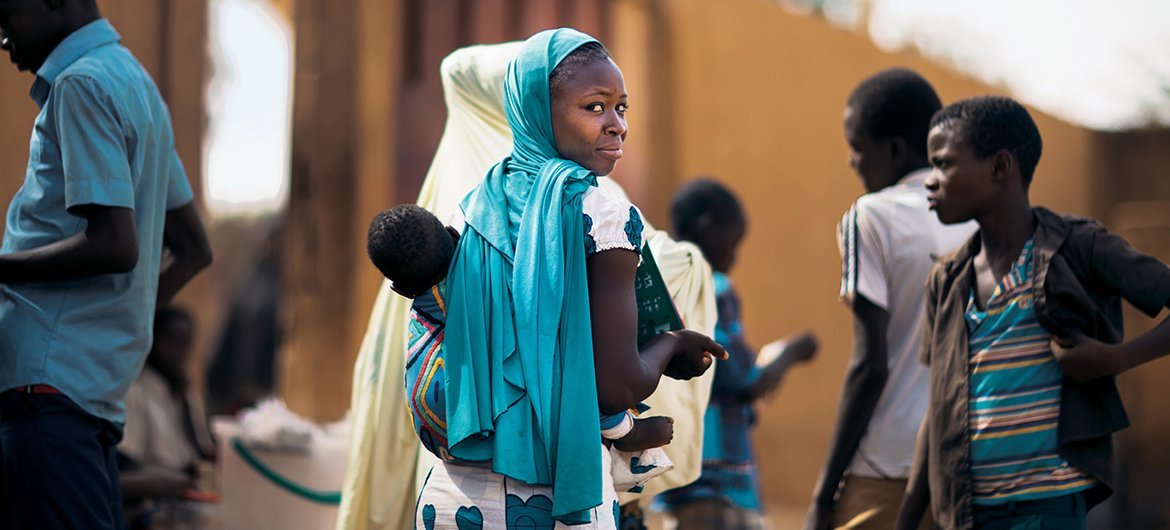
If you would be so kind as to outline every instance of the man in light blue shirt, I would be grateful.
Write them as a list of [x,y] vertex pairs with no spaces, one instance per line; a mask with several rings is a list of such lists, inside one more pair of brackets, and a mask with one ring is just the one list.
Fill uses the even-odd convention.
[[[0,495],[0,528],[122,528],[123,520],[115,451],[124,418],[122,399],[140,371],[150,346],[155,305],[164,304],[195,274],[210,263],[210,248],[192,200],[191,188],[175,151],[169,112],[151,78],[100,14],[95,0],[0,0],[0,44],[20,70],[36,73],[30,95],[40,109],[33,128],[26,179],[9,206],[0,259]],[[161,266],[164,246],[172,258]]]

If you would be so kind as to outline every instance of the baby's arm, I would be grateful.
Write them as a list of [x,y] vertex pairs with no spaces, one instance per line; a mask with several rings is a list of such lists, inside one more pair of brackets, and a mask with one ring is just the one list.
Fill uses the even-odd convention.
[[659,416],[642,419],[635,418],[630,412],[626,411],[621,416],[610,416],[602,418],[602,437],[614,442],[614,447],[620,451],[629,452],[638,452],[651,448],[666,445],[673,439],[673,418]]

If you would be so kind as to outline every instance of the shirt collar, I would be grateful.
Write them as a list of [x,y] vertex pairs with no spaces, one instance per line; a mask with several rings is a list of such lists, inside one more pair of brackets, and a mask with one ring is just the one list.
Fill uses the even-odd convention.
[[68,36],[52,51],[38,70],[29,96],[42,108],[48,97],[49,90],[56,79],[65,69],[91,50],[107,44],[119,42],[121,37],[107,19],[98,19],[76,30]]
[[[1036,228],[1031,240],[1032,247],[1041,264],[1047,264],[1068,238],[1072,226],[1064,217],[1044,207],[1033,207],[1032,211],[1036,222]],[[970,240],[964,245],[945,258],[945,266],[948,274],[955,275],[972,260],[979,251],[981,244],[981,233],[977,230]]]

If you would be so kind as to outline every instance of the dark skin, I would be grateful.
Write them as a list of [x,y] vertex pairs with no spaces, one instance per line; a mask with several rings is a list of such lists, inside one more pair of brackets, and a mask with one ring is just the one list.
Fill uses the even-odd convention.
[[[966,142],[962,122],[943,123],[931,130],[928,140],[930,160],[934,170],[926,182],[930,195],[931,208],[945,224],[958,223],[973,219],[979,223],[981,247],[974,260],[976,279],[976,304],[985,308],[999,281],[1008,273],[1035,229],[1035,222],[1028,196],[1028,189],[1017,161],[1010,151],[1002,149],[986,157],[979,157]],[[1113,376],[1170,353],[1170,319],[1165,319],[1151,331],[1121,344],[1112,345],[1078,334],[1071,337],[1053,337],[1051,344],[1053,354],[1069,378],[1085,381],[1105,376]],[[912,478],[895,528],[914,529],[929,504],[928,469],[927,458],[930,438],[920,433]]]
[[712,212],[708,211],[701,214],[694,222],[694,226],[685,233],[677,234],[679,240],[693,242],[699,247],[704,257],[715,271],[727,274],[734,265],[737,258],[737,251],[747,233],[747,220],[741,211],[726,214],[727,219],[720,219]]
[[615,249],[594,254],[586,263],[590,294],[590,306],[599,407],[603,414],[616,414],[634,407],[652,393],[663,375],[684,380],[701,375],[713,364],[713,358],[727,359],[726,351],[710,338],[690,330],[671,331],[658,336],[639,351],[637,347],[637,313],[634,280],[639,258],[633,251]]
[[204,227],[194,203],[189,204],[167,211],[163,236],[163,245],[169,252],[173,259],[162,267],[159,280],[157,306],[162,307],[166,306],[182,288],[197,274],[212,263],[212,252]]
[[669,417],[658,416],[641,419],[635,419],[632,430],[621,438],[613,441],[614,447],[619,450],[632,453],[669,444],[673,437],[673,419]]
[[11,60],[20,71],[35,73],[54,49],[69,35],[78,29],[102,17],[94,0],[0,0],[0,47],[9,54]]
[[[850,305],[853,316],[854,338],[852,358],[846,374],[836,421],[826,460],[814,489],[814,498],[804,525],[804,530],[823,530],[831,527],[835,499],[844,475],[855,456],[889,378],[887,332],[889,320],[888,312],[858,293]],[[861,181],[867,193],[878,191],[896,183],[909,173],[928,167],[929,163],[926,157],[909,148],[907,140],[899,136],[876,140],[859,122],[859,114],[855,109],[846,108],[843,121],[846,140],[850,150],[849,164]]]
[[572,75],[566,79],[550,94],[553,132],[555,145],[560,156],[577,163],[599,176],[610,175],[623,154],[622,147],[628,132],[625,114],[628,108],[628,97],[621,72],[613,61],[608,59],[594,61],[581,67]]
[[928,160],[924,155],[910,148],[908,140],[900,136],[893,136],[886,138],[876,138],[860,123],[860,113],[851,107],[847,107],[844,112],[843,123],[845,137],[849,150],[848,162],[861,181],[866,193],[878,191],[894,184],[904,176],[916,170],[928,167]]
[[[131,209],[90,204],[71,208],[68,212],[85,220],[85,229],[78,234],[35,248],[0,256],[0,283],[37,283],[70,281],[99,275],[127,273],[135,267],[139,258],[139,245],[134,214]],[[0,0],[0,31],[3,35],[2,47],[21,71],[36,72],[55,48],[74,31],[100,18],[96,3],[90,0]],[[173,258],[163,269],[160,278],[158,300],[164,304],[198,272],[210,264],[211,253],[202,224],[192,204],[167,212],[163,243]]]
[[[589,257],[586,264],[589,289],[599,407],[603,414],[616,414],[634,407],[654,391],[663,374],[678,379],[687,379],[701,375],[712,365],[714,358],[726,359],[726,351],[710,338],[689,330],[672,331],[658,336],[639,351],[637,347],[637,313],[634,280],[640,257],[633,251],[615,249],[600,252]],[[612,60],[604,59],[582,66],[550,93],[553,135],[558,154],[600,175],[609,175],[622,155],[621,148],[628,132],[625,116],[628,98],[621,72]]]

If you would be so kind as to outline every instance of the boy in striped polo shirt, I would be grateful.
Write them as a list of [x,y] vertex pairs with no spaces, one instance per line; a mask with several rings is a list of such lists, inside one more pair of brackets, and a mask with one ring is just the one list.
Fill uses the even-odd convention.
[[976,220],[981,228],[968,244],[938,262],[928,281],[926,324],[922,358],[931,368],[931,401],[918,445],[915,468],[897,528],[913,528],[929,500],[935,520],[943,529],[1085,528],[1085,512],[1111,494],[1111,435],[1128,425],[1113,376],[1170,352],[1170,326],[1166,321],[1140,337],[1123,343],[1121,297],[1153,318],[1170,302],[1170,267],[1143,254],[1093,220],[1062,215],[1029,204],[1028,189],[1041,152],[1041,137],[1027,110],[1010,98],[981,96],[949,105],[933,117],[927,145],[934,170],[926,182],[931,207],[945,224]]

